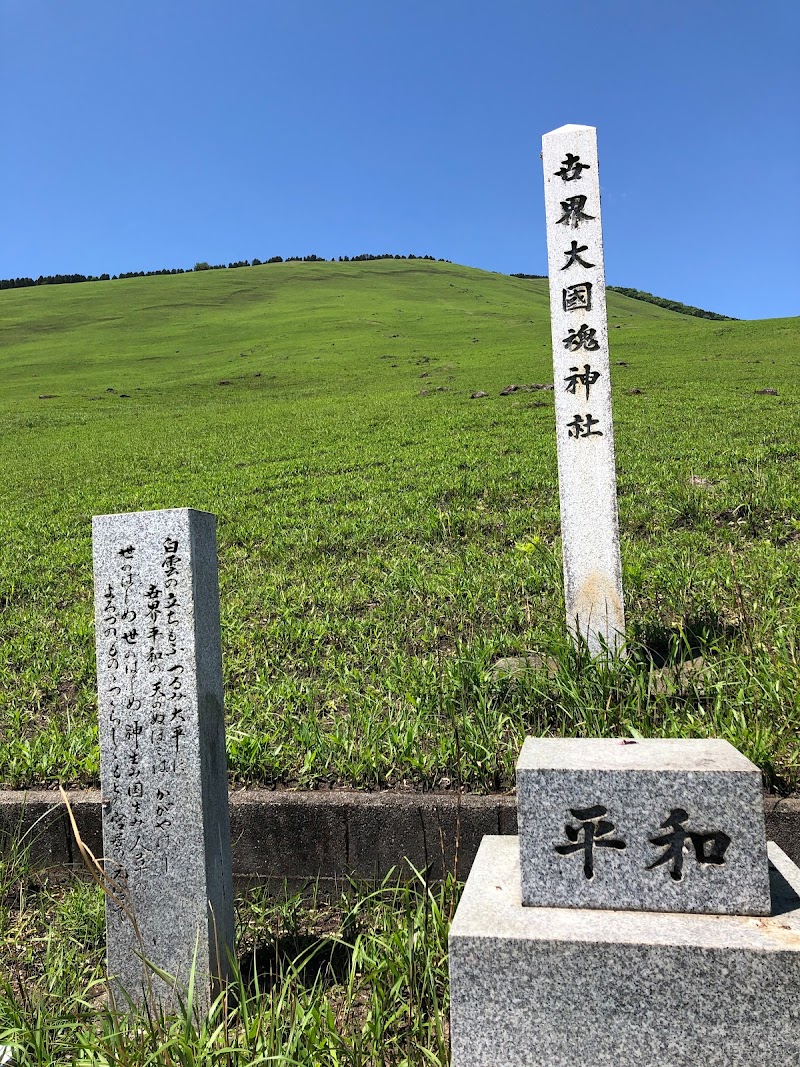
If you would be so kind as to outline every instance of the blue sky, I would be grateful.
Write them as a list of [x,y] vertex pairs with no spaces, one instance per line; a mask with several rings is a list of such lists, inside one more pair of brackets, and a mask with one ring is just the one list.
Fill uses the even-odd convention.
[[540,151],[542,134],[569,121],[598,127],[607,279],[745,319],[799,314],[800,200],[798,136],[800,5],[792,0],[549,0],[426,0],[264,0],[253,2],[0,0],[0,91],[2,95],[0,277],[75,272],[94,274],[314,253],[329,257],[364,252],[426,253],[494,271],[546,273],[546,255]]

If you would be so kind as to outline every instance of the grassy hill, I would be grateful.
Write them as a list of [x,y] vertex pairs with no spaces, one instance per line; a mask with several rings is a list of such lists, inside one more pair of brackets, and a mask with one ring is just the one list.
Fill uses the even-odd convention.
[[[0,436],[0,783],[91,782],[97,779],[90,527],[91,514],[189,505],[218,514],[230,774],[241,781],[437,786],[462,780],[475,789],[508,788],[524,732],[712,734],[728,737],[764,768],[767,781],[787,790],[800,782],[800,674],[795,651],[800,622],[800,402],[795,394],[799,320],[721,322],[693,319],[612,293],[608,298],[625,590],[633,651],[628,661],[605,666],[574,657],[564,637],[552,392],[498,393],[505,385],[552,382],[546,281],[509,278],[451,264],[391,261],[281,265],[0,292]],[[510,681],[490,671],[496,658],[533,651],[558,658],[559,666]],[[702,653],[702,674],[680,665]]]

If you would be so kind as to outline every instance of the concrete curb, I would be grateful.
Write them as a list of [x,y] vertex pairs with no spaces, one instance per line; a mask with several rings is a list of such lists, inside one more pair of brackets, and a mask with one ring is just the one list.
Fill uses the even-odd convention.
[[[516,796],[495,795],[333,791],[302,791],[246,789],[230,792],[234,876],[240,879],[337,880],[351,874],[370,880],[383,878],[393,867],[408,870],[405,861],[437,878],[453,870],[460,879],[466,878],[484,834],[516,834]],[[6,835],[25,834],[34,868],[82,865],[59,794],[49,790],[0,791],[0,848]],[[800,799],[765,796],[766,833],[800,866]],[[82,838],[97,857],[102,855],[100,791],[92,788],[67,794]]]

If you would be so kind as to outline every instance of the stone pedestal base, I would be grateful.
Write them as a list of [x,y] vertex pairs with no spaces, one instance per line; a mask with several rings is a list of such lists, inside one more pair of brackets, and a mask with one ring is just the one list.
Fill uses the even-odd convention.
[[800,872],[776,846],[769,844],[772,915],[751,917],[579,909],[522,907],[517,837],[484,837],[450,931],[452,1067],[703,1067],[789,1067],[800,1064]]

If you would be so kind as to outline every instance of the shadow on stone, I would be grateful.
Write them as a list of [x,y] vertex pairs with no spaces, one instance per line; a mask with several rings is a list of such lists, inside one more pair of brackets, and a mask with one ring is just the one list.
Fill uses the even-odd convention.
[[770,864],[770,883],[772,902],[772,916],[776,917],[791,912],[797,912],[800,907],[800,898],[794,888],[774,864]]

